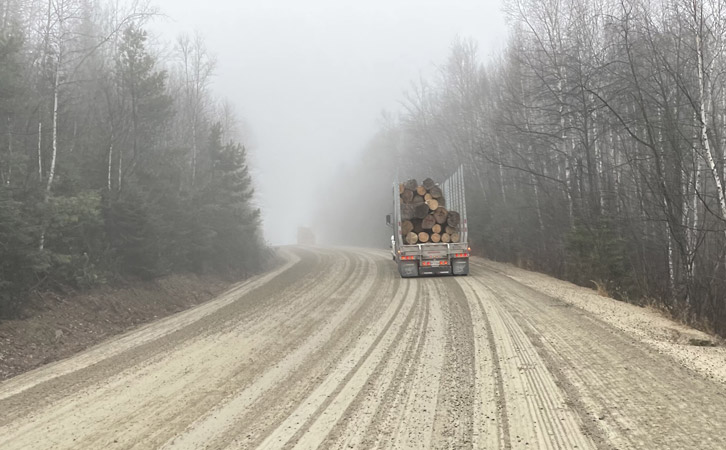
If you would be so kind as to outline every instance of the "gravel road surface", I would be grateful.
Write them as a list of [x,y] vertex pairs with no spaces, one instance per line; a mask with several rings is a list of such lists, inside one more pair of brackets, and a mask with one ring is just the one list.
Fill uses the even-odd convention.
[[72,357],[0,383],[0,449],[108,449],[149,448],[177,449],[392,448],[547,449],[726,449],[726,390],[722,382],[692,368],[589,309],[549,295],[503,272],[484,260],[473,259],[471,276],[412,279],[400,279],[386,251],[290,247],[279,250],[287,262],[280,268],[239,285],[211,302],[146,326]]

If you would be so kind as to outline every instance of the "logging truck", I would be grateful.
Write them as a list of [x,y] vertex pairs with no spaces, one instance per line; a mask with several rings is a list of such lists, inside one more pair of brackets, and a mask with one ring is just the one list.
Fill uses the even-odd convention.
[[420,185],[414,178],[403,182],[396,180],[393,185],[393,213],[386,216],[387,225],[393,228],[391,243],[392,258],[397,264],[400,275],[405,278],[427,275],[467,275],[469,271],[469,253],[465,195],[462,166],[450,177],[440,185],[427,177]]

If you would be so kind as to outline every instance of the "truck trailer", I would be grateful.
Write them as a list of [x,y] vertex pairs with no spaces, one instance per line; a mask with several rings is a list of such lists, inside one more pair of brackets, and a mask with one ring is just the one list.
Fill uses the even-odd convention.
[[[444,221],[444,227],[455,229],[455,233],[447,234],[449,242],[442,242],[440,234],[435,243],[428,236],[435,237],[429,232],[422,232],[423,242],[410,243],[418,240],[413,236],[406,236],[402,227],[409,218],[402,217],[402,202],[405,203],[403,211],[409,211],[409,206],[405,184],[395,179],[393,185],[393,212],[387,216],[387,224],[393,228],[391,239],[392,258],[397,264],[400,276],[406,278],[430,275],[468,275],[470,250],[468,243],[468,233],[463,166],[460,166],[446,181],[430,189],[440,197],[425,200],[426,205],[431,204],[430,218],[423,219],[424,223],[429,219],[429,225],[436,212],[436,222],[441,223],[442,215],[451,210],[451,215],[458,213],[456,228],[450,227]],[[427,191],[423,186],[418,186],[419,192]],[[435,202],[443,205],[436,208]]]

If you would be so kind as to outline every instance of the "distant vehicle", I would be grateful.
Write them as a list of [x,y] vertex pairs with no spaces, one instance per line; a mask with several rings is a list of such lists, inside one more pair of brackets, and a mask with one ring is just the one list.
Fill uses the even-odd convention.
[[[395,180],[393,186],[393,213],[386,216],[387,225],[391,226],[394,232],[391,238],[391,249],[393,260],[397,262],[399,274],[404,278],[428,275],[468,275],[470,250],[468,243],[468,232],[463,171],[462,165],[456,172],[440,185],[434,183],[431,179],[426,179],[421,186],[414,179],[403,182]],[[409,191],[414,188],[413,196]]]
[[316,245],[316,238],[314,233],[311,228],[305,227],[298,227],[297,234],[297,245]]

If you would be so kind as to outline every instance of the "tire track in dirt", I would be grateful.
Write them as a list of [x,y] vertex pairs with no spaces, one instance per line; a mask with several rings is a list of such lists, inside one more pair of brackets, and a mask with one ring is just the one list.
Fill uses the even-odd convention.
[[265,342],[256,344],[259,352],[254,358],[254,364],[247,365],[226,380],[224,395],[219,397],[204,411],[197,408],[196,415],[174,434],[167,434],[165,447],[184,448],[197,448],[209,444],[235,426],[239,415],[269,390],[273,388],[286,373],[302,367],[309,354],[328,339],[341,320],[349,316],[361,306],[361,300],[370,290],[374,284],[376,267],[369,258],[356,256],[354,266],[342,269],[351,275],[344,280],[322,285],[306,294],[302,301],[307,307],[289,309],[281,315],[277,313],[260,318],[266,329],[253,331],[252,335],[264,336]]
[[[106,381],[102,386],[91,386],[90,388],[76,392],[66,398],[67,403],[71,403],[75,406],[92,410],[98,396],[90,395],[89,392],[96,394],[95,390],[99,389],[106,394],[104,400],[106,402],[115,402],[122,403],[127,400],[128,390],[127,385],[136,383],[136,379],[146,375],[137,373],[138,371],[135,366],[126,370],[119,375],[109,377],[111,382]],[[57,422],[61,422],[65,419],[65,412],[67,408],[63,403],[52,407],[46,414],[48,421],[52,423]],[[145,396],[137,401],[144,402],[147,398],[152,400],[163,393],[163,390],[167,386],[159,386],[162,391],[155,391],[151,396]],[[159,359],[160,352],[156,348],[150,357],[148,354],[146,359]],[[108,405],[107,411],[101,414],[115,414],[113,405]],[[52,426],[48,431],[53,431]],[[21,396],[27,399],[27,395]],[[16,436],[16,440],[22,436]],[[144,408],[138,408],[140,411]]]
[[[194,423],[181,435],[166,444],[171,448],[196,448],[206,443],[214,447],[226,446],[232,441],[245,446],[252,445],[259,433],[280,415],[281,404],[291,404],[297,397],[296,391],[300,385],[307,390],[310,386],[310,380],[318,377],[317,373],[324,373],[328,358],[340,352],[338,348],[345,342],[348,334],[379,309],[379,303],[365,301],[370,297],[379,298],[392,284],[380,282],[381,265],[365,258],[367,264],[358,271],[363,284],[345,283],[334,292],[335,302],[341,305],[337,311],[321,314],[325,320],[318,326],[310,329],[307,336],[303,335],[300,339],[283,340],[289,347],[286,357],[273,364],[267,364],[259,368],[256,374],[246,374],[244,378],[252,381],[235,389],[234,393]],[[302,343],[296,347],[295,342]],[[305,317],[297,317],[298,321]]]
[[[74,362],[76,357],[33,370],[29,380],[22,375],[18,381],[14,378],[0,385],[0,391],[9,393],[6,397],[0,400],[0,409],[7,412],[0,419],[0,426],[4,425],[9,417],[16,419],[22,416],[30,407],[47,406],[58,400],[78,391],[89,385],[105,380],[118,374],[118,366],[132,370],[135,365],[168,352],[183,341],[196,338],[221,320],[233,320],[248,309],[249,304],[256,305],[263,303],[270,298],[274,289],[271,289],[272,279],[278,284],[278,289],[288,289],[295,286],[294,280],[314,271],[317,266],[304,264],[299,261],[267,282],[242,296],[245,300],[249,299],[247,306],[238,298],[210,314],[205,314],[206,303],[201,306],[203,314],[195,320],[186,316],[197,311],[197,307],[181,314],[186,325],[167,333],[154,333],[154,324],[145,325],[140,331],[133,331],[122,337],[124,350],[117,353],[113,350],[120,347],[115,340],[100,345],[89,351],[95,355],[89,366]],[[307,252],[299,252],[305,256],[320,259],[318,255]],[[111,357],[103,357],[107,345],[111,347],[109,351]],[[78,356],[83,361],[87,360],[85,352]],[[137,337],[141,344],[132,346]],[[82,367],[71,372],[68,367]],[[166,332],[166,319],[161,325]],[[176,314],[167,320],[176,319]],[[60,366],[60,374],[55,370]],[[150,335],[159,337],[150,339]]]
[[[150,373],[149,367],[134,376],[134,372],[139,372],[137,365],[149,360],[156,360],[156,364],[152,362],[151,367],[157,365],[164,360],[165,350],[173,345],[175,342],[163,342],[165,340],[170,340],[177,333],[172,334],[163,338],[161,348],[147,348],[153,343],[147,343],[134,351],[143,352],[143,350],[150,350],[152,351],[140,355],[139,360],[129,364],[130,368],[120,375],[92,374],[100,378],[106,375],[111,382],[106,381],[105,386],[92,386],[84,390],[80,390],[68,396],[67,401],[60,404],[53,408],[57,411],[54,416],[52,411],[47,412],[50,415],[48,419],[50,423],[54,423],[58,422],[63,423],[66,415],[67,408],[66,404],[81,405],[85,402],[87,408],[93,409],[94,405],[98,396],[89,394],[100,388],[105,394],[104,398],[111,399],[111,404],[108,404],[109,400],[105,400],[107,408],[101,415],[109,418],[118,415],[117,407],[129,402],[126,385],[138,384],[139,379],[147,379],[152,376],[156,377],[156,374]],[[200,407],[204,407],[204,402],[198,402],[199,399],[209,399],[213,400],[223,394],[223,392],[218,392],[218,388],[213,386],[208,389],[202,389],[210,382],[203,379],[211,374],[202,368],[196,367],[190,367],[179,379],[171,383],[153,383],[149,386],[150,390],[147,395],[134,401],[135,403],[134,408],[139,416],[144,417],[153,412],[155,407],[163,418],[169,416],[164,414],[169,408],[169,400],[178,400],[174,397],[158,399],[164,394],[166,388],[172,391],[166,394],[168,395],[173,394],[174,387],[181,383],[192,387],[199,386],[202,388],[195,390],[197,399],[185,393],[180,410],[189,409],[197,414],[200,412]],[[217,318],[217,322],[211,321],[212,317],[206,317],[192,328],[196,328],[194,336],[181,336],[180,341],[184,342],[191,337],[197,341],[207,339],[212,341],[210,345],[214,346],[214,339],[208,336],[201,338],[198,336],[205,336],[207,329],[214,329],[216,325],[225,324],[235,319],[234,315],[224,314]],[[330,277],[333,281],[329,283],[323,283],[324,286],[336,288],[347,278],[351,272],[351,267],[345,267],[347,268]],[[27,401],[28,393],[32,393],[33,389],[56,385],[57,379],[52,381],[35,387],[23,393],[24,395],[16,396],[15,400],[28,405]],[[105,434],[102,427],[96,427],[101,429],[96,438],[91,434],[86,435],[89,444],[95,442],[95,439],[102,439]],[[254,305],[261,306],[259,305],[271,306],[269,301],[264,301],[270,297],[252,297],[263,301],[254,302]],[[22,442],[23,433],[22,429],[16,429],[15,442]],[[135,421],[133,412],[127,418],[127,428],[132,428]],[[78,378],[81,378],[75,382],[81,383],[88,380],[83,370]],[[104,361],[99,364],[119,364],[118,358],[112,358],[113,361]],[[295,277],[304,276],[305,271],[300,271],[298,269],[297,273],[291,273]],[[288,289],[283,289],[284,292],[295,291],[293,282]],[[195,408],[183,408],[184,404],[193,404]],[[142,420],[137,426],[148,428],[148,424],[144,424]],[[36,424],[31,423],[26,429],[33,430]],[[359,278],[362,280],[366,279],[366,275],[364,272]],[[96,417],[96,426],[102,417]],[[310,330],[299,329],[302,333],[306,333]],[[311,257],[308,256],[305,259],[308,264]],[[201,348],[201,352],[206,352],[208,348]],[[313,271],[315,268],[320,269],[320,266],[313,266]],[[184,331],[191,332],[190,330],[185,329],[178,332]],[[212,374],[212,379],[219,374]],[[4,429],[2,435],[8,434]],[[337,262],[339,266],[341,262],[339,258]],[[285,299],[290,302],[290,296]],[[76,440],[76,445],[82,441]],[[336,261],[329,261],[333,265]],[[88,369],[89,371],[97,367],[93,367]],[[92,428],[93,423],[87,425]],[[129,436],[133,436],[133,433],[128,433]],[[322,267],[327,268],[327,263]],[[175,418],[171,417],[173,423]],[[314,255],[317,261],[318,256]],[[325,314],[318,314],[322,317]],[[355,288],[355,283],[351,286]],[[178,347],[180,342],[176,342]],[[138,434],[143,437],[143,433]],[[286,287],[283,283],[282,288]],[[271,326],[276,325],[272,322]],[[186,391],[182,388],[181,392]],[[110,427],[114,424],[109,423]],[[236,303],[235,306],[241,306]],[[13,417],[11,414],[7,417]],[[69,419],[64,422],[66,422],[73,419]],[[17,419],[17,415],[13,418]]]
[[472,277],[401,279],[384,251],[291,248],[289,266],[259,284],[242,285],[219,300],[179,315],[179,320],[152,324],[107,345],[109,357],[103,358],[103,345],[72,360],[44,368],[21,381],[0,385],[0,448],[305,448],[474,448],[478,449],[695,448],[726,448],[726,437],[715,431],[726,421],[726,389],[684,369],[589,314],[530,289],[506,277],[472,263]]
[[270,272],[253,278],[234,286],[214,299],[189,310],[178,313],[119,336],[111,341],[91,348],[71,358],[55,362],[15,377],[0,384],[0,401],[51,379],[77,371],[110,357],[115,356],[138,345],[158,339],[170,333],[178,330],[202,318],[235,301],[241,296],[269,282],[287,270],[300,261],[300,257],[295,253],[288,250],[280,250],[282,254],[287,260],[284,264]]
[[[349,407],[374,374],[376,369],[383,363],[397,343],[403,339],[415,316],[417,322],[421,322],[426,315],[425,309],[415,303],[404,316],[399,310],[396,320],[400,325],[394,322],[390,328],[379,335],[379,343],[375,343],[369,350],[366,356],[362,358],[355,370],[338,387],[335,393],[330,395],[330,401],[326,401],[315,413],[315,418],[307,422],[293,437],[290,442],[299,448],[318,448],[333,431],[336,426],[343,418]],[[407,296],[409,301],[414,304],[415,294]]]
[[498,296],[489,291],[487,285],[471,278],[460,278],[459,283],[468,284],[477,297],[488,317],[499,359],[503,391],[506,403],[506,422],[509,426],[509,444],[514,448],[529,446],[545,449],[576,448],[582,449],[595,448],[594,444],[581,429],[582,424],[576,412],[571,410],[566,401],[564,393],[559,389],[555,380],[520,327],[500,305],[508,300]]
[[395,307],[393,311],[383,316],[366,332],[353,342],[337,363],[311,394],[281,423],[266,438],[257,448],[289,448],[296,444],[303,448],[316,448],[330,432],[388,350],[397,335],[411,317],[416,291],[414,287],[400,292],[394,299],[389,310]]
[[471,283],[461,282],[461,286],[466,296],[475,306],[472,322],[475,335],[476,361],[476,396],[474,414],[474,449],[512,449],[506,399],[504,392],[504,383],[493,331],[480,296],[471,286]]
[[444,351],[444,368],[440,382],[437,400],[432,443],[432,448],[472,448],[474,420],[473,416],[475,396],[475,354],[473,324],[469,301],[454,278],[440,278],[434,286],[437,291],[437,296],[443,305],[444,317],[447,323],[446,336]]
[[[424,338],[429,316],[429,300],[415,302],[412,310],[399,331],[390,350],[374,370],[364,386],[358,393],[321,447],[326,448],[371,448],[382,428],[382,424],[395,420],[400,421],[400,417],[392,417],[391,412],[400,399],[400,394],[415,374],[415,368],[419,364],[424,344]],[[415,297],[420,297],[421,284],[417,284]],[[415,283],[407,283],[408,286]]]
[[509,300],[506,307],[542,356],[550,371],[561,379],[560,384],[570,395],[588,429],[601,448],[726,448],[726,437],[713,431],[718,423],[726,423],[726,388],[684,368],[667,357],[655,352],[588,313],[526,287],[506,277],[483,271],[478,272],[483,282]]
[[392,411],[396,416],[395,427],[388,428],[385,423],[377,427],[378,435],[374,447],[395,448],[431,448],[432,436],[441,377],[444,369],[444,353],[446,325],[441,303],[432,289],[430,279],[420,279],[423,286],[423,294],[428,306],[428,317],[425,328],[421,328],[422,349],[418,362],[412,361],[416,372],[408,384],[402,386],[402,400],[398,408]]
[[[529,306],[537,310],[522,314],[523,310],[519,305],[508,304],[508,308],[519,323],[523,324],[523,329],[553,374],[557,377],[559,386],[568,394],[568,402],[579,414],[587,433],[600,448],[638,448],[637,442],[631,439],[629,429],[635,425],[628,422],[627,417],[621,416],[609,423],[600,422],[599,418],[604,417],[607,404],[619,404],[627,400],[627,395],[614,385],[601,386],[600,400],[595,403],[589,402],[589,408],[582,397],[583,391],[577,389],[575,385],[582,385],[582,381],[588,378],[590,383],[594,382],[599,384],[599,379],[607,373],[609,364],[602,364],[604,360],[598,364],[586,363],[581,369],[566,376],[563,370],[566,366],[554,362],[553,358],[555,350],[549,345],[550,339],[540,334],[528,318],[535,314],[550,315],[549,309],[555,309],[558,317],[556,321],[548,321],[547,333],[551,333],[565,314],[580,314],[576,311],[569,311],[569,306],[548,298],[543,298],[544,305],[533,303]],[[508,298],[522,300],[525,298],[515,289],[510,288],[499,294]],[[592,326],[598,326],[584,316],[580,316],[581,323],[577,326],[590,330]],[[579,356],[587,361],[592,357],[592,351],[600,351],[593,348]],[[568,341],[575,339],[574,335],[563,336],[562,345],[571,347]],[[620,415],[616,410],[611,410],[608,415],[613,418]],[[624,340],[618,346],[627,345]],[[591,343],[592,335],[586,340]]]

